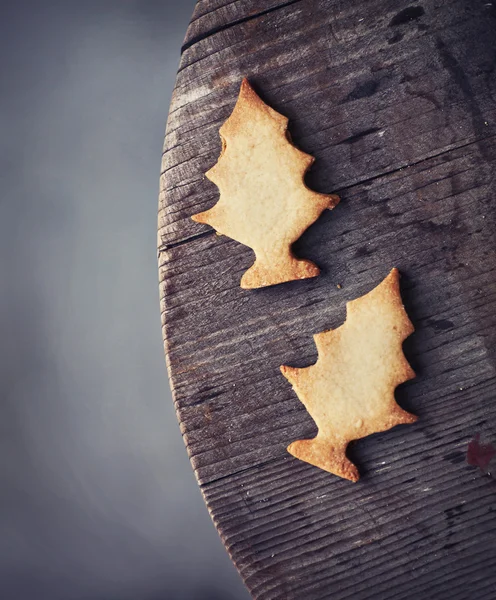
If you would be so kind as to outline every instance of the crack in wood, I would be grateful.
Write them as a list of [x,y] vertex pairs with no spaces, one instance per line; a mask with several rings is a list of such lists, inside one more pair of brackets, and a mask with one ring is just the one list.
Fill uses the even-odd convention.
[[302,1],[303,0],[290,0],[282,4],[265,10],[252,15],[245,16],[226,24],[220,25],[195,36],[186,42],[181,49],[181,54],[199,42],[204,40],[216,34],[232,27],[255,19],[287,7]]
[[216,235],[216,232],[212,230],[213,231],[204,231],[197,234],[181,240],[168,244],[161,244],[158,248],[158,255],[159,255],[169,250],[174,248],[202,238],[208,237]]
[[385,171],[375,175],[366,178],[355,183],[337,188],[334,192],[338,194],[342,192],[371,182],[382,177],[387,177],[405,169],[413,167],[423,163],[429,160],[438,158],[450,152],[454,152],[472,145],[477,145],[484,141],[488,141],[496,137],[490,135],[481,139],[474,139],[462,144],[450,146],[439,152],[435,152],[415,161],[406,163],[389,171]]

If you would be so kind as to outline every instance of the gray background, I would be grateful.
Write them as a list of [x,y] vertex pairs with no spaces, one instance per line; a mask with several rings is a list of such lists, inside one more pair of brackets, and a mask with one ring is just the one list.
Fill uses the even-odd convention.
[[218,538],[199,493],[178,429],[167,380],[160,331],[156,257],[156,223],[158,184],[163,133],[182,40],[194,5],[193,0],[33,0],[0,1],[0,171],[2,183],[0,209],[0,599],[5,600],[222,600],[248,597]]

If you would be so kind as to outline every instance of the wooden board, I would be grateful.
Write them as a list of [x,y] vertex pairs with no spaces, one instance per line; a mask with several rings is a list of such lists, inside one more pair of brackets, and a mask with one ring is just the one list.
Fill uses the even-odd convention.
[[[496,480],[466,463],[467,445],[476,433],[496,442],[496,10],[492,2],[473,0],[386,1],[294,0],[289,2],[244,0],[199,0],[187,34],[168,120],[161,180],[159,227],[159,256],[163,330],[172,390],[184,439],[203,494],[222,539],[254,598],[267,599],[495,599],[496,590]],[[290,441],[313,435],[316,426],[278,370],[280,364],[307,366],[317,359],[311,334],[343,323],[346,302],[374,288],[394,265],[401,270],[404,301],[417,330],[404,349],[419,377],[397,389],[398,403],[421,418],[418,423],[356,441],[350,452],[363,477],[355,485],[291,458],[284,450]],[[314,190],[341,194],[342,203],[312,226],[297,245],[296,252],[315,261],[324,270],[319,278],[253,291],[240,290],[239,279],[254,259],[251,250],[192,221],[189,216],[214,205],[219,190],[202,175],[215,163],[220,152],[219,127],[231,113],[242,77],[247,76],[265,101],[289,118],[294,143],[317,159],[307,181]]]

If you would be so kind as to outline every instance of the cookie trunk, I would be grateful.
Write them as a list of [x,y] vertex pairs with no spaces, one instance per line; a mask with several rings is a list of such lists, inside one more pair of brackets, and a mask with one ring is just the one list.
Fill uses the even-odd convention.
[[252,267],[246,271],[241,280],[241,287],[244,289],[252,289],[270,286],[290,281],[311,278],[319,275],[320,269],[311,261],[304,259],[298,259],[289,253],[286,255],[270,262],[266,262],[258,257]]
[[336,444],[332,441],[318,437],[313,439],[299,440],[292,443],[288,446],[287,451],[296,458],[338,476],[349,480],[355,482],[359,480],[359,474],[355,465],[347,458],[345,453],[347,444],[343,445]]

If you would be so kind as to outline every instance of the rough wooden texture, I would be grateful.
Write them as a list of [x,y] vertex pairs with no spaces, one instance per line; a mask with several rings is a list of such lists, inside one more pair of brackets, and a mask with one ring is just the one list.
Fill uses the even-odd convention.
[[[477,431],[496,442],[496,10],[491,2],[474,0],[370,1],[306,0],[261,3],[249,0],[200,0],[187,36],[168,121],[160,191],[159,254],[163,327],[168,366],[181,429],[204,497],[226,546],[255,599],[412,599],[494,600],[496,585],[496,481],[465,464],[467,444]],[[341,194],[342,202],[310,228],[298,244],[302,254],[324,269],[320,278],[254,291],[241,290],[238,280],[254,259],[251,250],[190,220],[192,214],[211,208],[218,196],[217,188],[202,176],[220,155],[219,127],[232,111],[243,75],[248,77],[265,101],[289,118],[294,143],[318,159],[306,181],[316,191]],[[343,481],[289,456],[284,449],[290,441],[315,435],[315,425],[279,371],[280,364],[306,367],[317,359],[312,334],[343,323],[346,303],[377,286],[394,265],[401,270],[403,298],[417,332],[405,343],[405,354],[419,376],[398,389],[399,404],[420,417],[419,422],[355,442],[350,454],[363,476],[358,485]]]

